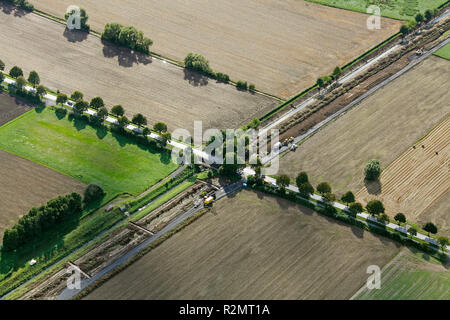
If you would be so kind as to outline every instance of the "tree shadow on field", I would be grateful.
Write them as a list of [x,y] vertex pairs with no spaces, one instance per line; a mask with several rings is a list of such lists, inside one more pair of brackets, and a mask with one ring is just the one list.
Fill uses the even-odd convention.
[[381,182],[378,179],[374,181],[363,180],[368,193],[372,195],[377,195],[381,194],[382,188]]
[[135,64],[142,64],[146,65],[152,62],[152,57],[149,55],[143,53],[137,52],[125,47],[117,45],[109,41],[105,40],[101,40],[103,45],[103,53],[104,57],[108,58],[112,58],[117,57],[119,66],[125,67],[127,68],[131,67]]
[[104,139],[108,133],[108,129],[105,125],[101,125],[96,127],[96,134],[99,139]]
[[21,8],[15,6],[11,4],[2,2],[0,0],[0,7],[3,13],[10,15],[10,14],[14,14],[15,17],[22,17],[30,13],[30,12]]
[[63,34],[63,35],[68,41],[73,43],[77,42],[81,42],[87,39],[88,35],[89,35],[87,32],[79,30],[71,30],[67,28],[65,28]]
[[74,114],[70,114],[68,118],[69,121],[72,122],[73,126],[78,130],[76,131],[80,131],[86,128],[87,122],[86,120],[79,117],[80,116],[75,116]]
[[184,71],[184,80],[187,80],[189,83],[190,84],[194,86],[204,86],[208,85],[208,77],[205,76],[197,72],[189,70],[185,68]]
[[10,252],[5,252],[2,250],[0,254],[0,282],[7,280],[12,274],[15,271],[26,266],[31,259],[36,259],[38,265],[48,262],[52,259],[65,248],[65,237],[79,226],[82,214],[82,211],[79,212],[54,226],[50,229],[46,231],[38,237],[27,243],[15,250]]

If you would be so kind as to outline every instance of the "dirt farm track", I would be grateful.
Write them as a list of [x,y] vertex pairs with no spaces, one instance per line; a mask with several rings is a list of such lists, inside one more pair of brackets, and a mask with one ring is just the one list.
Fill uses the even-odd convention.
[[357,228],[342,224],[285,200],[249,191],[242,191],[231,198],[218,201],[211,211],[163,243],[88,295],[86,299],[243,299],[250,297],[257,299],[348,299],[365,283],[367,266],[374,264],[383,266],[399,251],[399,245],[385,238],[381,238]]
[[106,23],[117,22],[127,25],[133,25],[154,40],[153,51],[178,60],[183,60],[187,53],[193,52],[202,54],[209,60],[213,69],[229,74],[233,80],[245,80],[254,84],[263,91],[285,98],[289,97],[313,84],[318,76],[330,73],[336,65],[343,65],[398,31],[401,22],[382,18],[382,30],[372,31],[366,28],[367,15],[296,0],[170,0],[131,0],[121,1],[99,0],[79,0],[75,2],[68,0],[30,0],[39,9],[62,18],[69,5],[75,4],[87,10],[90,26],[101,33]]
[[40,74],[41,83],[53,90],[59,90],[70,95],[74,90],[79,90],[85,94],[85,99],[89,100],[96,96],[101,96],[109,108],[113,105],[120,104],[126,109],[128,118],[139,112],[147,116],[150,125],[158,121],[166,122],[171,131],[177,128],[192,129],[194,120],[203,120],[203,128],[237,128],[254,118],[262,115],[278,105],[278,101],[261,95],[238,91],[234,86],[223,84],[188,72],[180,68],[142,54],[135,54],[126,49],[107,43],[103,44],[99,38],[78,32],[72,33],[65,30],[65,26],[34,14],[27,14],[23,16],[16,16],[14,12],[6,13],[0,9],[0,45],[2,49],[1,58],[5,63],[7,72],[14,65],[21,66],[27,78],[30,70],[36,70]]

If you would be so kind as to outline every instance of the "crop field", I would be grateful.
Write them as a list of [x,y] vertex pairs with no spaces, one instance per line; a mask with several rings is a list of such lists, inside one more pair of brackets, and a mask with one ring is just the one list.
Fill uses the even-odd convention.
[[356,194],[356,198],[364,204],[373,199],[378,199],[382,200],[387,212],[393,216],[398,212],[404,213],[409,220],[419,222],[423,224],[433,220],[440,230],[450,236],[449,211],[439,210],[423,215],[424,211],[436,201],[445,195],[450,189],[450,174],[449,170],[450,150],[450,117],[441,123],[426,136],[389,165],[381,174],[380,181],[370,183]]
[[[400,22],[383,18],[383,28],[375,32],[367,29],[366,25],[367,15],[296,0],[232,0],[226,1],[186,0],[160,0],[144,1],[138,0],[116,1],[102,0],[96,1],[80,0],[75,4],[86,9],[89,16],[89,23],[93,29],[101,32],[106,23],[118,22],[124,25],[133,25],[154,40],[152,51],[180,61],[190,52],[199,53],[206,57],[214,70],[228,74],[234,80],[244,80],[255,84],[256,88],[282,98],[288,98],[314,84],[318,76],[331,73],[335,66],[347,63],[398,31],[400,26]],[[62,18],[68,6],[74,3],[69,0],[32,0],[31,2],[39,9]],[[250,107],[242,104],[246,111]]]
[[381,279],[381,286],[380,290],[371,290],[365,289],[355,297],[356,299],[369,300],[450,300],[450,274],[449,265],[445,266],[425,254],[412,249],[403,249],[401,253],[390,263],[386,267],[382,272]]
[[17,98],[11,96],[6,93],[0,93],[0,126],[10,121],[33,108],[33,106],[23,99]]
[[[203,128],[236,128],[248,123],[253,118],[262,115],[277,105],[279,101],[262,95],[239,91],[233,86],[218,83],[214,80],[194,74],[174,65],[107,43],[103,44],[97,37],[78,32],[73,33],[65,30],[65,26],[34,14],[18,16],[0,11],[0,43],[2,47],[1,59],[5,62],[7,72],[14,65],[20,66],[27,77],[30,70],[36,70],[40,76],[42,84],[55,91],[59,90],[70,95],[74,90],[81,90],[85,95],[85,99],[89,100],[96,96],[101,96],[110,109],[111,105],[120,104],[124,107],[129,118],[134,114],[140,112],[146,116],[150,124],[160,121],[166,122],[171,130],[178,128],[192,129],[194,120],[203,121]],[[53,1],[52,6],[60,3]]]
[[445,59],[450,60],[450,44],[448,44],[446,45],[435,53],[435,55]]
[[369,159],[378,159],[384,169],[423,136],[450,114],[450,92],[447,87],[450,80],[450,64],[447,60],[436,57],[430,57],[388,85],[382,88],[308,139],[300,145],[296,152],[290,152],[280,159],[280,172],[288,174],[293,178],[301,171],[308,172],[314,186],[323,181],[329,182],[338,196],[349,189],[355,192],[364,187],[364,167]]
[[413,20],[417,13],[423,13],[428,9],[432,9],[436,8],[448,0],[305,0],[311,2],[318,3],[334,7],[365,13],[367,9],[370,5],[375,5],[380,7],[382,16],[396,19],[407,20]]
[[34,206],[39,206],[56,197],[74,192],[82,193],[85,188],[84,184],[70,177],[33,162],[0,150],[0,175],[1,179],[0,188],[1,195],[0,200],[0,244],[3,238],[3,233],[5,229],[11,227],[17,221],[19,217],[26,213]]
[[170,153],[166,152],[162,153],[137,144],[129,138],[87,125],[84,121],[67,116],[46,108],[39,110],[31,111],[1,127],[0,128],[0,148],[68,175],[84,183],[96,182],[102,185],[107,194],[105,201],[118,194],[124,192],[135,194],[154,184],[175,170],[177,165],[171,161]]
[[346,299],[359,289],[367,279],[366,269],[370,264],[385,265],[398,251],[398,245],[391,241],[353,227],[339,223],[286,200],[249,191],[242,191],[230,198],[218,201],[211,211],[166,241],[87,296],[87,299],[242,299],[250,297],[254,299]]

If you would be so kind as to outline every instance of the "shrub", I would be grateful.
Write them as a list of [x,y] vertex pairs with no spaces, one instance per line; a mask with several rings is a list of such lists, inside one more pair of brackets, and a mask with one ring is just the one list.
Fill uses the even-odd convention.
[[246,91],[248,87],[247,83],[248,82],[244,81],[239,80],[238,82],[237,80],[236,87],[241,90],[245,90]]
[[0,71],[4,71],[5,65],[5,64],[1,59],[0,61]]
[[229,76],[226,74],[224,74],[219,72],[217,73],[216,74],[216,78],[219,82],[228,83],[230,80]]
[[119,117],[124,115],[125,111],[123,107],[120,105],[116,105],[112,107],[111,112],[113,114]]
[[76,102],[82,100],[84,96],[80,91],[77,91],[73,92],[70,98],[72,98],[70,99]]
[[365,179],[369,181],[372,181],[378,179],[380,175],[382,170],[381,169],[380,163],[379,161],[375,159],[370,159],[365,168]]
[[84,192],[84,196],[83,201],[86,204],[92,203],[94,201],[101,199],[105,194],[105,193],[101,186],[95,183],[90,183],[86,188]]
[[322,194],[322,195],[327,193],[331,193],[332,190],[330,185],[326,182],[321,182],[317,187],[317,191]]
[[166,132],[167,130],[167,125],[165,123],[161,122],[156,122],[153,127],[155,131],[162,132]]
[[249,91],[251,92],[255,92],[256,90],[256,89],[254,84],[250,84],[248,88]]
[[198,54],[189,53],[185,58],[184,61],[185,67],[188,69],[202,73],[206,75],[212,75],[214,74],[212,70],[209,65],[209,61],[204,57],[202,55]]
[[138,30],[132,26],[123,26],[117,23],[107,23],[101,37],[105,40],[108,40],[133,50],[145,53],[150,53],[149,47],[154,43],[150,38],[145,37],[142,31]]
[[377,215],[381,213],[384,213],[385,209],[383,204],[381,201],[377,200],[372,200],[368,202],[366,206],[367,211],[372,215]]
[[13,66],[10,71],[9,74],[12,77],[16,78],[20,76],[23,76],[23,72],[22,69],[16,66]]

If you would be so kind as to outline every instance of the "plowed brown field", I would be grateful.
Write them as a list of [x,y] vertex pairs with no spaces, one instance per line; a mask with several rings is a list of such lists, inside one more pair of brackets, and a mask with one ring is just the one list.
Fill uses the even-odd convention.
[[137,27],[154,40],[153,51],[182,61],[188,52],[202,53],[209,60],[213,69],[229,74],[234,80],[244,80],[255,83],[257,88],[284,98],[287,98],[313,84],[318,76],[331,73],[335,65],[342,65],[350,61],[399,30],[400,22],[393,20],[382,18],[382,28],[378,30],[368,30],[366,25],[367,15],[296,0],[155,0],[129,0],[123,1],[93,0],[31,0],[37,8],[62,18],[69,5],[75,4],[86,9],[89,16],[89,22],[92,28],[101,32],[106,23],[116,22]]
[[5,229],[11,227],[21,216],[29,211],[32,207],[44,204],[49,200],[58,196],[74,192],[82,193],[85,187],[84,184],[65,175],[33,162],[0,150],[0,195],[0,243],[3,238],[3,233]]
[[87,296],[88,299],[311,299],[348,299],[367,281],[367,267],[372,264],[383,266],[399,251],[399,245],[392,241],[323,216],[286,200],[250,191],[242,191],[236,195],[217,202],[211,211],[160,245]]

